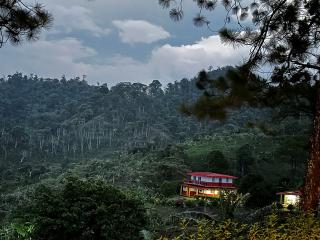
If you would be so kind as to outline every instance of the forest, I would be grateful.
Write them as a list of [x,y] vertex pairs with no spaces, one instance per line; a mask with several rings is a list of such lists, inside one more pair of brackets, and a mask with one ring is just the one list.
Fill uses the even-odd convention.
[[135,1],[134,7],[131,0],[88,1],[84,0],[50,1],[1,0],[0,5],[0,131],[0,240],[234,240],[288,240],[319,239],[320,233],[320,30],[320,0],[181,0]]
[[[247,202],[249,210],[267,206],[277,200],[276,191],[299,188],[303,184],[304,168],[307,157],[307,141],[310,130],[310,118],[306,115],[281,119],[274,109],[245,107],[231,111],[226,122],[202,120],[186,116],[180,111],[182,104],[194,101],[200,96],[200,91],[195,87],[197,78],[181,80],[163,87],[158,80],[154,80],[148,85],[137,83],[121,83],[109,89],[106,85],[93,86],[80,79],[43,79],[36,76],[25,76],[20,73],[1,79],[0,87],[2,116],[1,137],[1,200],[0,211],[3,224],[9,221],[15,213],[14,206],[29,201],[33,192],[44,186],[49,189],[57,184],[63,186],[65,179],[71,178],[78,183],[80,178],[93,179],[98,178],[136,198],[148,206],[148,219],[152,234],[158,235],[171,228],[170,219],[188,210],[177,206],[182,199],[178,197],[180,186],[188,171],[214,171],[242,176],[237,184],[244,193],[250,190],[251,196]],[[223,76],[230,67],[215,70],[209,73],[213,77]],[[189,200],[185,203],[187,208],[193,209],[197,205]],[[257,183],[250,186],[251,180]],[[200,208],[199,212],[207,211]]]

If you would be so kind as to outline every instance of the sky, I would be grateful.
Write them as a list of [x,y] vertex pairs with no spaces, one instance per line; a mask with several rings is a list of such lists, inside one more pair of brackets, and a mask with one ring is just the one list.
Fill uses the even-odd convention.
[[[184,19],[179,22],[173,22],[169,17],[167,9],[162,9],[157,0],[38,0],[54,17],[53,25],[49,31],[42,32],[39,40],[32,42],[24,42],[18,46],[4,45],[0,50],[0,74],[4,76],[18,72],[28,75],[35,74],[44,78],[60,78],[64,75],[69,78],[86,75],[86,81],[91,84],[107,84],[113,86],[120,82],[140,82],[148,85],[154,79],[160,80],[163,85],[184,78],[193,78],[201,69],[207,69],[210,65],[214,68],[230,65],[239,65],[248,54],[248,49],[244,47],[235,49],[231,46],[222,44],[218,36],[214,34],[204,27],[200,28],[193,26],[192,19],[198,11],[193,1],[186,0],[184,7]],[[223,25],[224,10],[218,7],[209,17],[213,27],[217,29]],[[35,1],[27,0],[31,3]]]

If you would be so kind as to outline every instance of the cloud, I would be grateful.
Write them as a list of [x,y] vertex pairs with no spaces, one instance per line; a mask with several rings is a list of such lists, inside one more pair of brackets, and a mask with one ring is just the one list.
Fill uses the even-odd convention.
[[67,7],[60,5],[49,5],[49,9],[52,13],[54,17],[54,30],[50,33],[64,33],[64,34],[72,32],[81,31],[87,31],[97,37],[105,36],[110,34],[111,30],[108,28],[104,28],[97,25],[93,19],[92,11],[82,6],[73,6]]
[[71,77],[80,75],[88,70],[85,60],[89,58],[97,55],[97,53],[94,49],[85,46],[78,40],[74,38],[65,38],[58,40],[39,40],[36,42],[30,44],[26,44],[16,47],[8,45],[4,46],[1,50],[4,55],[8,57],[8,61],[4,61],[0,68],[0,72],[5,75],[14,73],[18,71],[26,74],[30,74],[32,73],[42,77],[59,77],[66,73]]
[[172,80],[172,76],[179,76],[183,77],[184,74],[189,77],[193,76],[200,70],[211,66],[215,67],[229,65],[235,65],[240,64],[242,60],[248,56],[249,50],[248,46],[235,49],[231,46],[222,43],[219,36],[215,35],[207,38],[203,38],[199,41],[188,45],[174,46],[167,44],[159,48],[152,51],[152,56],[150,62],[151,66],[155,69],[152,71],[160,77],[160,78]]
[[166,39],[170,37],[170,33],[164,30],[162,27],[155,25],[143,20],[117,20],[113,21],[113,23],[119,30],[119,35],[123,43],[147,43],[149,44],[163,39]]
[[[235,65],[240,63],[248,55],[249,49],[245,47],[237,49],[222,44],[218,36],[212,36],[207,38],[203,38],[199,41],[192,44],[186,45],[175,46],[167,44],[153,50],[149,58],[146,62],[139,61],[130,57],[126,56],[117,55],[111,58],[103,59],[95,49],[85,46],[80,40],[73,38],[67,38],[59,40],[41,40],[31,44],[26,44],[19,47],[14,47],[7,45],[1,50],[4,55],[9,57],[0,66],[0,72],[7,75],[18,71],[28,74],[33,73],[43,77],[56,77],[58,78],[64,74],[68,77],[87,75],[87,79],[91,84],[102,83],[106,83],[110,86],[120,82],[136,82],[149,83],[154,79],[158,79],[164,84],[187,77],[188,78],[194,77],[200,70],[211,66],[215,67],[229,65]],[[99,63],[93,63],[92,58],[99,59]]]

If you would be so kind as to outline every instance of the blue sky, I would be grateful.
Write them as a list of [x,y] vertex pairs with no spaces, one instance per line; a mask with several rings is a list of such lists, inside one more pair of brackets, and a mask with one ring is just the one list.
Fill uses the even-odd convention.
[[[42,77],[52,77],[59,78],[65,74],[67,78],[78,76],[87,75],[86,79],[90,84],[106,83],[110,86],[120,82],[141,82],[147,84],[154,79],[160,80],[164,84],[185,78],[191,78],[200,70],[204,68],[238,64],[246,57],[248,52],[247,48],[234,49],[230,46],[223,45],[218,36],[214,35],[205,28],[198,28],[193,26],[192,19],[197,10],[192,0],[185,0],[185,16],[182,22],[176,23],[171,21],[168,16],[168,11],[161,8],[158,4],[158,0],[39,0],[54,16],[53,27],[48,31],[42,33],[40,40],[33,43],[25,43],[17,47],[6,45],[0,50],[0,59],[7,59],[0,66],[0,74],[7,75],[18,71],[28,75],[32,73]],[[222,26],[224,13],[223,9],[219,8],[208,18],[217,29]]]

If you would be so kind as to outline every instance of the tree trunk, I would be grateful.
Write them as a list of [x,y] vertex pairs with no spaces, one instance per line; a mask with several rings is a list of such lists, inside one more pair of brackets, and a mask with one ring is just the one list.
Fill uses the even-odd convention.
[[303,198],[302,207],[304,212],[314,212],[317,208],[320,197],[320,89],[318,86],[316,96],[316,101],[313,128],[313,132],[310,141],[309,159],[308,160],[306,176],[305,181],[305,185],[303,191]]

